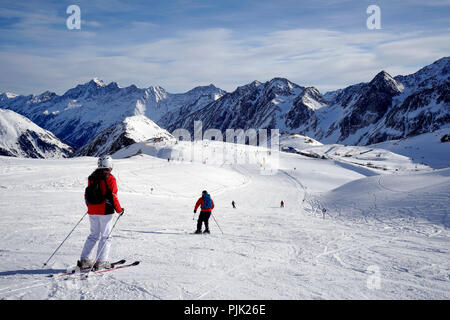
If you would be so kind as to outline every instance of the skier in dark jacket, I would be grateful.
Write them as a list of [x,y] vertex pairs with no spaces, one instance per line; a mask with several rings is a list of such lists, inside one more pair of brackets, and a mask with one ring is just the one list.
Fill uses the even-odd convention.
[[236,206],[235,202],[233,199],[232,204],[232,205],[235,210]]
[[204,190],[201,197],[197,200],[196,205],[195,203],[194,213],[196,213],[198,207],[200,206],[201,208],[201,212],[200,212],[197,224],[197,230],[194,232],[197,234],[203,233],[201,231],[203,222],[205,224],[205,228],[204,233],[210,233],[209,229],[209,225],[208,221],[211,215],[211,213],[214,208],[214,203],[210,196],[206,190]]

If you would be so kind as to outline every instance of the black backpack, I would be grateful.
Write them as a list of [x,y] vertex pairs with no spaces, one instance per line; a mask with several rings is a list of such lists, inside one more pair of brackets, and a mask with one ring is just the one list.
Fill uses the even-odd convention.
[[[88,179],[90,183],[87,188],[86,186],[85,193],[85,198],[86,204],[90,205],[94,205],[104,203],[107,198],[108,190],[109,192],[108,186],[106,180],[106,176],[103,174],[99,174],[93,173]],[[104,181],[106,187],[106,191],[104,195],[101,190],[100,181]]]

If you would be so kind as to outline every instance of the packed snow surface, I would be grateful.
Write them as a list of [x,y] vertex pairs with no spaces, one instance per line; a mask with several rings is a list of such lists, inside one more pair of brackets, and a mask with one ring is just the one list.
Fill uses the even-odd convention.
[[298,149],[303,149],[308,148],[312,146],[320,146],[323,144],[318,141],[307,136],[299,134],[284,134],[286,135],[281,135],[280,140],[280,145],[283,146],[292,147]]
[[398,154],[406,156],[416,162],[423,163],[436,169],[445,168],[449,166],[450,158],[450,142],[442,142],[441,138],[446,135],[450,136],[450,128],[445,128],[429,133],[427,133],[405,139],[388,141],[370,146],[388,150]]
[[[269,154],[267,150],[241,145],[236,147],[237,156],[247,153],[256,163],[248,164],[224,161],[220,142],[197,142],[199,157],[187,157],[187,142],[175,144],[137,143],[115,154],[113,174],[117,177],[120,203],[126,209],[115,230],[110,260],[141,260],[139,266],[90,277],[86,280],[46,276],[64,271],[76,263],[89,229],[89,222],[85,219],[46,267],[42,265],[86,211],[83,196],[88,176],[96,167],[96,158],[88,157],[67,159],[41,160],[0,157],[0,200],[2,204],[2,220],[0,224],[0,299],[450,299],[449,235],[450,168],[435,170],[425,166],[410,171],[412,165],[398,166],[398,171],[367,168],[342,162],[338,159],[317,159],[284,152]],[[209,191],[216,205],[210,224],[212,235],[194,235],[193,207],[204,188]],[[279,156],[279,170],[273,170],[274,156]],[[237,209],[232,209],[231,200],[236,201]],[[285,201],[285,208],[280,208],[280,200]]]

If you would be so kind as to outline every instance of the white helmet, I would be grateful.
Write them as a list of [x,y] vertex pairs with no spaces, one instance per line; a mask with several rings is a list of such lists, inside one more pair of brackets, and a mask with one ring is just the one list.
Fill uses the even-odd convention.
[[98,160],[98,169],[113,169],[113,162],[111,156],[107,155],[103,156],[101,156]]

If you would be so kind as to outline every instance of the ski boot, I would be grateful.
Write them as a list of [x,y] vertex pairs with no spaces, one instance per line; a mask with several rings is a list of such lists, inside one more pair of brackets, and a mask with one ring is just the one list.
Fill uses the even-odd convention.
[[203,234],[210,234],[210,233],[209,229],[205,229],[207,230],[204,230]]
[[92,267],[94,263],[91,259],[82,259],[77,261],[77,267],[79,267],[81,269],[88,269],[92,268]]
[[97,271],[98,270],[106,269],[110,269],[112,266],[110,262],[106,261],[98,261],[95,265],[94,269]]
[[196,234],[201,234],[202,233],[201,230],[197,230],[193,233]]

